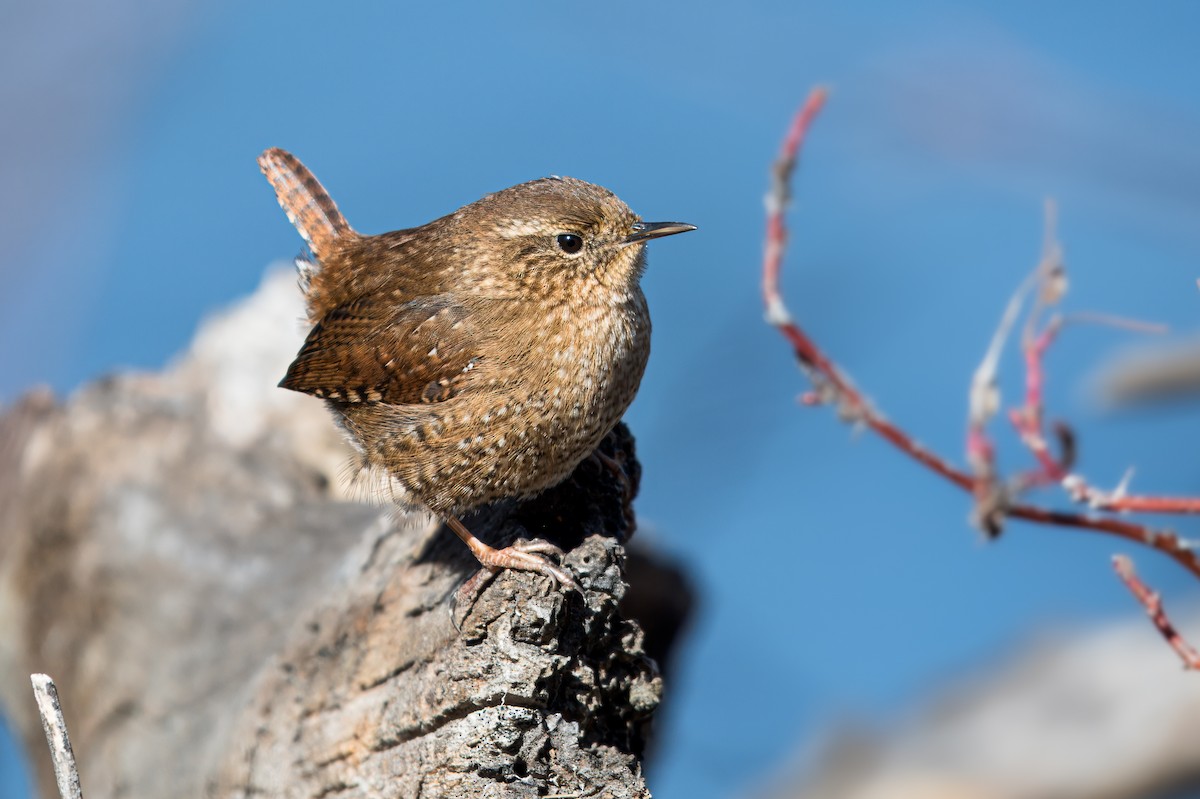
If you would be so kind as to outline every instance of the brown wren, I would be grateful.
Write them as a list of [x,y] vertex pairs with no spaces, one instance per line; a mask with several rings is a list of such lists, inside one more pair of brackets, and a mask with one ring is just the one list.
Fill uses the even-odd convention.
[[323,398],[348,434],[364,469],[382,475],[403,501],[420,503],[444,520],[487,569],[508,568],[542,572],[568,587],[577,587],[571,576],[545,556],[562,553],[545,541],[522,541],[498,550],[480,541],[460,522],[459,515],[496,499],[530,497],[566,479],[618,422],[636,394],[648,358],[651,324],[639,280],[645,268],[645,243],[650,239],[696,229],[687,223],[643,223],[612,191],[574,178],[542,178],[496,192],[422,226],[375,235],[355,233],[313,174],[290,153],[273,147],[257,159],[287,215],[307,243],[312,258],[297,260],[312,329],[280,386]]

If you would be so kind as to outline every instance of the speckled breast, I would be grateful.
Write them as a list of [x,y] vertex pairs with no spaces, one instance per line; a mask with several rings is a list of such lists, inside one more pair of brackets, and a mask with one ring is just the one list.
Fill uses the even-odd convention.
[[493,444],[491,456],[484,456],[483,470],[493,475],[478,502],[535,494],[562,481],[585,459],[620,420],[637,393],[649,354],[650,322],[643,295],[639,292],[621,302],[597,306],[564,308],[554,334],[533,344],[519,381],[528,391],[523,407],[500,439],[484,434]]
[[[567,305],[550,312],[555,317],[531,332],[521,344],[521,355],[502,367],[494,362],[479,370],[479,382],[461,397],[421,408],[414,416],[404,409],[368,405],[343,408],[348,429],[363,440],[367,461],[386,470],[435,513],[458,514],[493,500],[531,496],[564,480],[616,425],[636,395],[649,353],[650,321],[641,291],[603,305]],[[370,415],[368,426],[357,423],[358,415]]]

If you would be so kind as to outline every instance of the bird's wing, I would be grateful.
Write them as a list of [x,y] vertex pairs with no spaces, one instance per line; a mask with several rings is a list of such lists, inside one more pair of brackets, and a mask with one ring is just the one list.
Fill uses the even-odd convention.
[[477,340],[467,311],[442,294],[398,305],[356,302],[333,309],[313,329],[279,386],[335,401],[349,403],[380,403],[396,405],[442,402],[457,394],[480,359],[472,344]]

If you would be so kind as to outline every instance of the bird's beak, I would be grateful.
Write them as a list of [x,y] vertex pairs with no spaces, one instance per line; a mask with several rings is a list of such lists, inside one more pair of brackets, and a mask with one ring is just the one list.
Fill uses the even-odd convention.
[[622,242],[628,244],[680,233],[696,230],[696,226],[687,223],[669,222],[638,222],[633,225],[633,232]]

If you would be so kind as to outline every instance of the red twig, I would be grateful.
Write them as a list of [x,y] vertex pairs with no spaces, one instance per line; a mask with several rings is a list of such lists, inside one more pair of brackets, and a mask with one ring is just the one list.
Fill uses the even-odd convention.
[[834,403],[847,418],[862,423],[928,468],[961,487],[971,489],[974,479],[915,441],[873,409],[852,383],[793,320],[782,299],[779,283],[787,232],[784,215],[790,196],[790,183],[802,144],[812,122],[827,100],[827,90],[819,87],[812,92],[794,117],[772,169],[772,184],[765,201],[767,212],[767,228],[763,275],[763,292],[767,321],[778,328],[791,345],[802,367],[814,381],[817,391],[804,397],[806,404]]
[[788,318],[779,290],[779,280],[787,234],[784,219],[786,207],[790,200],[791,177],[796,165],[800,148],[813,121],[824,105],[828,95],[825,87],[816,87],[793,119],[772,170],[772,187],[766,198],[768,232],[764,257],[763,294],[769,321],[776,325]]
[[[1031,337],[1025,346],[1026,380],[1026,395],[1024,407],[1010,411],[1010,419],[1024,443],[1037,459],[1040,469],[1024,476],[1021,481],[1023,487],[1059,482],[1074,501],[1086,504],[1094,510],[1110,512],[1139,512],[1184,515],[1200,514],[1200,497],[1135,496],[1126,494],[1126,479],[1114,491],[1104,491],[1089,484],[1081,475],[1071,472],[1073,457],[1072,446],[1068,443],[1062,457],[1057,459],[1050,453],[1043,430],[1044,388],[1044,355],[1062,327],[1064,317],[1054,317],[1040,334]],[[1108,316],[1091,315],[1083,316],[1076,314],[1072,319],[1116,325],[1145,332],[1157,332],[1161,328]],[[1059,438],[1065,442],[1073,442],[1073,436],[1063,424],[1059,431]]]
[[1160,595],[1146,586],[1137,575],[1130,559],[1122,555],[1113,556],[1113,565],[1119,577],[1142,605],[1156,627],[1167,642],[1181,658],[1184,668],[1188,670],[1200,670],[1200,655],[1183,637],[1175,628],[1166,614]]
[[1091,504],[1101,510],[1174,514],[1195,514],[1200,513],[1200,498],[1187,497],[1141,496],[1122,496],[1106,499],[1088,499]]
[[1147,546],[1168,556],[1194,576],[1200,579],[1200,558],[1191,543],[1169,530],[1155,530],[1145,525],[1114,518],[1053,510],[1029,504],[1012,504],[1006,511],[1008,516],[1042,524],[1101,532]]
[[1043,367],[1044,354],[1056,337],[1061,327],[1061,316],[1051,321],[1041,333],[1028,342],[1024,348],[1026,368],[1026,399],[1024,407],[1010,411],[1010,419],[1020,435],[1021,439],[1034,455],[1042,470],[1026,477],[1026,482],[1031,485],[1058,482],[1067,476],[1070,468],[1069,457],[1065,457],[1060,461],[1050,453],[1043,430],[1043,394],[1045,381]]
[[1062,479],[1063,487],[1071,498],[1096,510],[1121,513],[1136,512],[1181,515],[1191,515],[1200,513],[1200,498],[1190,497],[1127,495],[1127,483],[1132,473],[1128,473],[1114,491],[1104,491],[1088,484],[1082,476],[1072,473]]
[[1037,460],[1039,468],[1019,475],[1016,482],[1020,490],[1057,483],[1067,487],[1075,460],[1075,437],[1071,428],[1063,422],[1057,422],[1053,427],[1059,443],[1058,457],[1051,453],[1044,430],[1044,387],[1045,383],[1043,361],[1046,351],[1056,338],[1062,326],[1063,317],[1055,316],[1041,333],[1035,336],[1030,332],[1024,345],[1024,354],[1026,369],[1026,397],[1024,407],[1009,410],[1009,418],[1021,440]]
[[[1026,504],[1016,504],[995,478],[992,446],[982,428],[993,409],[989,391],[1000,346],[1027,287],[1023,286],[1014,297],[1003,323],[973,386],[972,417],[968,427],[968,454],[975,474],[964,471],[923,446],[873,408],[842,371],[793,320],[778,289],[787,234],[783,215],[790,197],[790,180],[807,132],[826,99],[826,90],[818,88],[812,92],[793,120],[772,170],[772,185],[766,200],[767,226],[763,273],[763,293],[768,322],[777,327],[791,346],[801,366],[814,382],[816,389],[805,397],[806,404],[833,403],[844,417],[868,427],[910,457],[958,487],[975,494],[978,503],[990,502],[990,507],[979,510],[985,524],[998,524],[1001,517],[1011,517],[1041,524],[1101,532],[1127,539],[1163,552],[1200,579],[1200,559],[1185,540],[1170,531],[1155,530],[1141,524],[1088,514],[1068,513]],[[1040,404],[1040,357],[1050,339],[1037,351],[1037,396]]]

